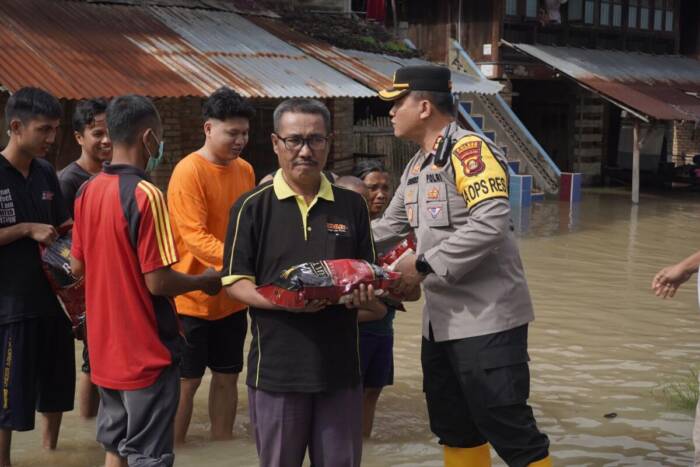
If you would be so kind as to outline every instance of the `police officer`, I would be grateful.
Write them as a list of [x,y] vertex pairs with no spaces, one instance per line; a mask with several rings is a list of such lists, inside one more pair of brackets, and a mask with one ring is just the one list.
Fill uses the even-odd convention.
[[402,274],[402,288],[408,289],[422,282],[425,294],[421,359],[424,373],[424,385],[431,428],[443,446],[445,467],[482,467],[491,465],[489,443],[509,466],[551,466],[548,437],[539,431],[531,408],[527,403],[530,382],[527,347],[528,323],[535,318],[509,214],[507,162],[503,154],[491,141],[459,127],[455,120],[449,68],[433,66],[410,66],[396,71],[392,88],[378,92],[381,99],[394,102],[390,114],[396,137],[418,143],[420,149],[406,166],[399,187],[384,216],[372,224],[377,247],[395,243],[413,230],[418,240],[417,256],[407,258],[396,267]]

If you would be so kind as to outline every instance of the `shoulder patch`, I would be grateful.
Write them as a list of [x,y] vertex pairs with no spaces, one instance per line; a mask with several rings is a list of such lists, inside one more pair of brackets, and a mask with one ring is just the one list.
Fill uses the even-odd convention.
[[482,147],[483,141],[473,136],[469,136],[458,141],[453,151],[453,155],[457,157],[461,163],[463,172],[465,176],[474,176],[483,172],[486,167],[482,157]]
[[456,144],[452,152],[452,162],[455,173],[455,178],[457,189],[463,196],[469,209],[486,200],[496,198],[508,198],[508,177],[506,169],[492,152],[489,146],[479,136],[469,135],[460,139]]

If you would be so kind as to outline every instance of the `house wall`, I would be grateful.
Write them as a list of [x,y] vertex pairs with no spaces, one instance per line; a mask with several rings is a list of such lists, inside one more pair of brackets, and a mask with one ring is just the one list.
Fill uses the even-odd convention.
[[700,128],[696,128],[695,124],[691,122],[674,122],[673,129],[672,160],[677,165],[681,165],[685,163],[692,163],[692,157],[695,155],[700,155]]

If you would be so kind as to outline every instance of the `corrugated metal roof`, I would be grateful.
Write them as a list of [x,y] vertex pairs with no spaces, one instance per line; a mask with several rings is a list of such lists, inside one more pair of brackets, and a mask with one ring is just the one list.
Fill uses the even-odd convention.
[[697,97],[700,92],[700,61],[688,57],[673,55],[655,55],[631,52],[586,49],[524,44],[511,44],[506,42],[507,45],[543,62],[643,119],[676,120],[700,121],[700,98]]
[[234,13],[170,7],[140,7],[43,0],[1,0],[0,8],[0,83],[12,92],[25,85],[40,86],[59,97],[75,99],[94,96],[111,96],[129,93],[138,93],[156,97],[178,97],[192,95],[207,95],[224,83],[247,97],[281,98],[288,97],[371,97],[374,92]]
[[[430,62],[416,58],[409,59],[374,53],[343,49],[328,44],[299,33],[289,28],[280,21],[272,20],[265,18],[251,18],[252,21],[298,48],[369,87],[377,91],[388,87],[392,82],[394,71],[403,66],[431,64]],[[499,83],[485,79],[480,79],[461,73],[452,71],[453,88],[455,92],[466,93],[494,94],[500,91],[502,87]]]
[[[378,71],[391,78],[397,69],[405,66],[428,65],[433,63],[417,58],[404,58],[386,55],[353,50],[343,50],[344,53],[359,60],[364,64]],[[452,77],[453,91],[459,93],[473,93],[491,95],[498,93],[504,87],[497,82],[486,79],[481,79],[453,70],[452,71]]]

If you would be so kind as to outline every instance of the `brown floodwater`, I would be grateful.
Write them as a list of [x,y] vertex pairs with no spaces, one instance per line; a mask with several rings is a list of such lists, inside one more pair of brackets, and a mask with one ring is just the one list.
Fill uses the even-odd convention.
[[[643,195],[639,207],[631,206],[627,192],[611,190],[586,191],[584,201],[573,209],[556,201],[541,202],[514,215],[537,318],[529,330],[532,379],[532,402],[541,428],[550,435],[555,466],[686,466],[692,459],[692,413],[675,407],[660,395],[659,385],[684,379],[700,360],[700,324],[694,278],[671,300],[663,301],[653,296],[649,289],[651,277],[662,266],[678,260],[700,248],[700,197],[696,195]],[[441,466],[441,452],[429,430],[421,386],[420,349],[420,305],[414,304],[396,319],[395,384],[384,391],[378,408],[374,438],[365,444],[363,458],[364,466]],[[256,466],[255,446],[251,439],[244,385],[240,386],[241,399],[235,429],[236,440],[228,442],[209,442],[207,432],[207,380],[198,393],[188,446],[177,451],[176,465],[204,467]],[[15,433],[13,447],[14,466],[102,466],[103,453],[94,441],[94,422],[80,420],[74,412],[65,415],[58,452],[48,454],[41,452],[38,432]],[[504,465],[496,458],[493,465]],[[615,412],[615,418],[604,417]]]

